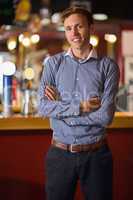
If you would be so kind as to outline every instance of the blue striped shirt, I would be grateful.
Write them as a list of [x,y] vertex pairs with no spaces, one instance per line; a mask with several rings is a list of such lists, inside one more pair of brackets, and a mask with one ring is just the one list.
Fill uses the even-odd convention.
[[[82,60],[78,60],[72,56],[70,52],[62,52],[48,58],[44,61],[44,67],[38,92],[38,111],[39,115],[45,117],[49,117],[50,119],[51,128],[53,129],[53,137],[59,141],[68,144],[80,144],[93,143],[99,140],[106,135],[105,129],[107,125],[111,123],[114,115],[115,109],[115,97],[117,93],[118,89],[119,75],[119,68],[117,64],[111,59],[107,57],[98,58],[94,52],[93,48],[87,59]],[[101,100],[101,107],[94,111],[82,114],[80,111],[80,102],[88,99],[97,95]],[[56,87],[60,97],[57,101],[48,100],[44,94],[44,90],[47,84]]]

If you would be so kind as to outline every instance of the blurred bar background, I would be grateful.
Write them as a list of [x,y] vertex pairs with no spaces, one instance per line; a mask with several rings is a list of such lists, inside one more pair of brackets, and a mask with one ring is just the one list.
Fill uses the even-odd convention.
[[[114,1],[108,2],[103,0],[101,1],[89,1],[85,0],[83,1],[69,0],[71,1],[64,0],[60,2],[56,0],[1,0],[0,3],[0,57],[0,66],[6,61],[10,61],[16,64],[16,71],[14,75],[12,89],[12,108],[15,113],[18,112],[24,115],[23,110],[25,91],[30,84],[29,94],[30,92],[30,101],[32,101],[34,113],[36,113],[36,94],[38,87],[41,74],[43,68],[42,63],[45,57],[68,49],[68,45],[66,41],[65,42],[63,27],[60,20],[61,11],[67,7],[75,4],[85,6],[93,13],[94,23],[94,31],[91,36],[91,43],[97,50],[99,56],[107,55],[115,60],[118,64],[120,68],[120,88],[117,100],[117,111],[133,111],[133,69],[133,15],[131,9],[131,1],[124,1],[122,5],[121,5]],[[2,107],[3,95],[2,72],[0,72],[0,90],[1,116],[2,114]],[[31,77],[25,76],[25,72]]]
[[[118,64],[120,68],[120,74],[119,91],[117,96],[116,107],[117,108],[113,124],[106,129],[109,133],[108,140],[114,156],[114,196],[113,200],[133,200],[133,192],[132,188],[133,182],[133,174],[132,170],[133,166],[133,90],[133,14],[132,10],[133,4],[131,0],[116,1],[96,0],[89,1],[85,0],[27,0],[0,0],[0,200],[45,200],[44,184],[45,182],[44,158],[50,144],[51,132],[48,119],[42,119],[37,116],[37,92],[42,71],[46,67],[42,65],[44,59],[49,56],[59,52],[63,50],[67,50],[69,46],[65,40],[63,27],[60,18],[61,11],[71,5],[80,5],[84,6],[93,13],[94,23],[94,31],[91,35],[91,43],[96,49],[99,56],[108,56],[114,59]],[[5,63],[10,63],[7,70],[11,70],[11,65],[14,64],[16,69],[11,75],[10,97],[9,101],[11,105],[7,105],[11,110],[7,113],[5,106],[5,84],[3,85],[5,70]],[[76,195],[77,200],[83,200],[79,186]]]

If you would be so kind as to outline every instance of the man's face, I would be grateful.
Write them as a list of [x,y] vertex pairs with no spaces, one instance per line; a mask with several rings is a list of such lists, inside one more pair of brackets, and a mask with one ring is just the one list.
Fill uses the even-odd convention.
[[90,36],[90,27],[88,21],[87,21],[86,17],[81,14],[73,14],[71,15],[65,19],[64,24],[66,38],[72,49],[73,48],[81,49],[85,46],[88,45]]

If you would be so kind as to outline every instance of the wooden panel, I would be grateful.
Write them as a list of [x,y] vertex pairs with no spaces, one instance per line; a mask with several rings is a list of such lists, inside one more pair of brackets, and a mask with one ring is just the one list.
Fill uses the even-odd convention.
[[120,129],[116,131],[117,130],[113,129],[109,131],[108,138],[109,144],[112,150],[114,162],[114,199],[112,200],[128,200],[133,199],[133,155],[133,129]]
[[[45,184],[45,167],[44,162],[46,154],[50,144],[51,136],[51,132],[47,130],[21,130],[17,131],[13,130],[11,131],[0,131],[0,198],[3,200],[45,200],[45,190],[44,192]],[[132,190],[133,182],[133,129],[108,129],[108,141],[113,154],[114,162],[114,196],[113,200],[128,200],[133,199],[133,188]],[[80,191],[79,184],[78,187],[75,200],[83,200],[82,195]]]

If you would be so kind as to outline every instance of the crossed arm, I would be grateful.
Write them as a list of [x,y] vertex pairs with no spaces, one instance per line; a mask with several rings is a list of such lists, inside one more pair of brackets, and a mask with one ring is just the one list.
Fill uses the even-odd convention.
[[64,122],[70,126],[85,125],[96,125],[105,126],[111,123],[114,115],[115,109],[115,97],[118,89],[119,75],[119,67],[113,64],[108,71],[104,85],[104,90],[103,95],[101,100],[100,100],[96,97],[93,98],[89,100],[83,101],[82,101],[78,104],[75,105],[71,100],[65,101],[60,100],[58,94],[58,93],[55,87],[54,74],[52,68],[52,64],[51,66],[49,65],[45,67],[45,74],[43,74],[40,86],[39,93],[39,114],[43,116],[54,118],[57,118],[64,121]]
[[[91,112],[96,109],[98,109],[101,105],[101,101],[98,97],[94,97],[90,99],[85,101],[81,101],[80,104],[80,113],[84,113]],[[46,85],[46,87],[44,91],[44,95],[49,99],[47,100],[54,101],[58,100],[59,96],[57,91],[55,87]]]

